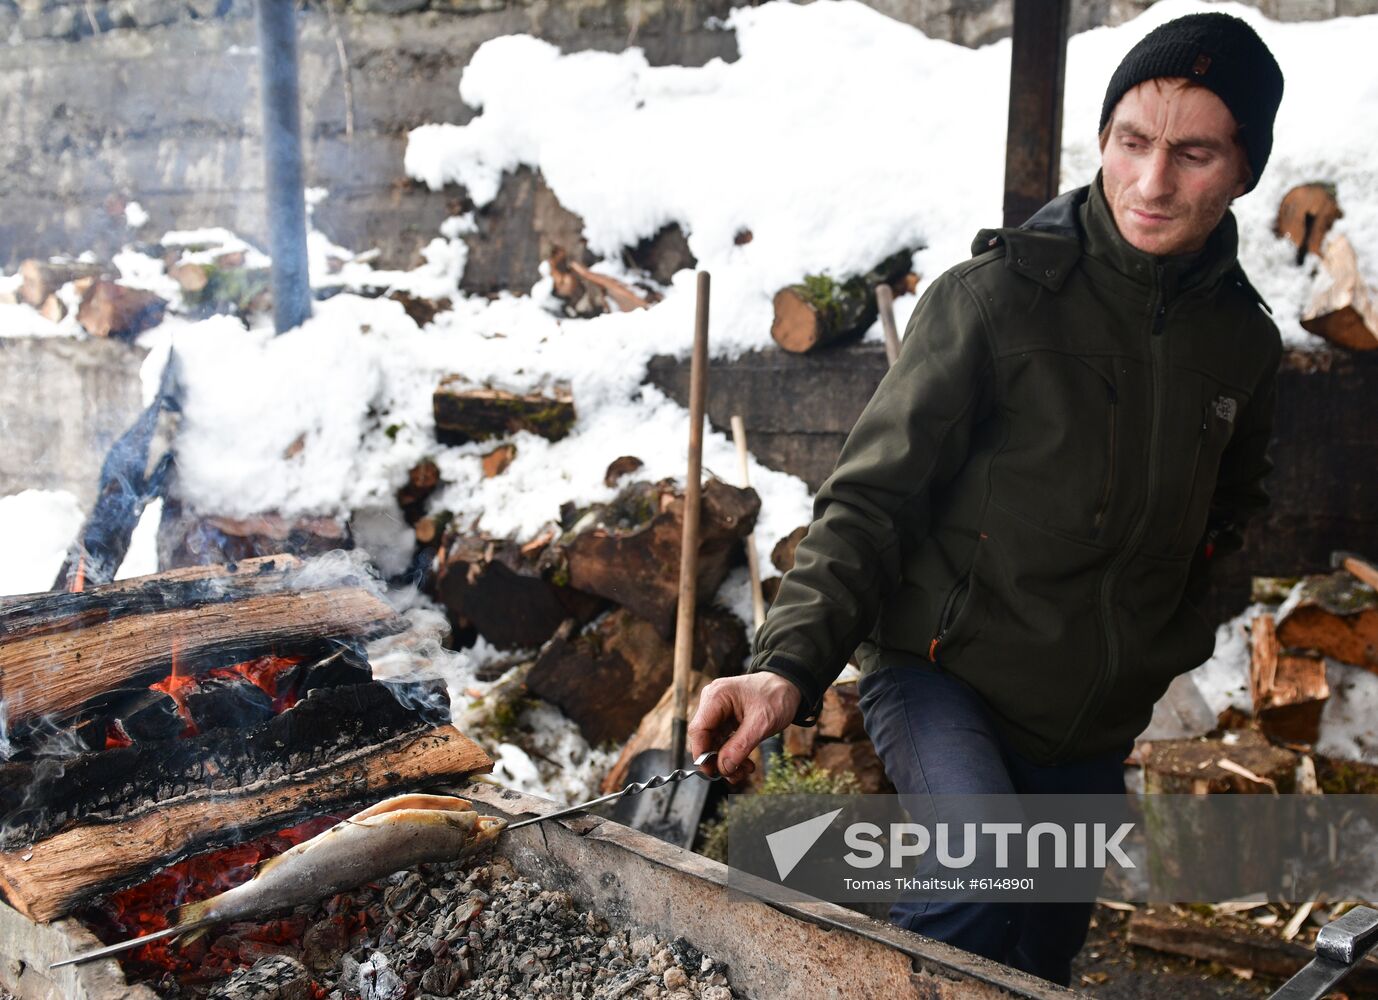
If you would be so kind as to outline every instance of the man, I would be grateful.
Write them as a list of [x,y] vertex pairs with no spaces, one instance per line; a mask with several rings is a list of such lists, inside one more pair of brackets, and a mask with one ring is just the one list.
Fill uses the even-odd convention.
[[[1172,678],[1210,657],[1215,631],[1198,606],[1209,584],[1209,560],[1241,546],[1240,527],[1262,507],[1280,337],[1237,262],[1232,200],[1253,188],[1268,158],[1283,76],[1265,45],[1242,20],[1210,12],[1159,26],[1129,52],[1109,83],[1101,119],[1102,169],[1091,186],[1059,196],[1020,228],[981,232],[971,260],[950,269],[929,286],[909,321],[901,353],[849,435],[835,470],[817,493],[812,523],[755,642],[750,673],[709,684],[689,730],[693,754],[719,746],[723,773],[739,778],[752,767],[746,756],[767,734],[814,720],[825,690],[855,650],[862,671],[861,704],[868,733],[900,794],[1124,793],[1122,761]],[[1091,904],[901,903],[891,913],[896,923],[1065,984],[1088,926]]]

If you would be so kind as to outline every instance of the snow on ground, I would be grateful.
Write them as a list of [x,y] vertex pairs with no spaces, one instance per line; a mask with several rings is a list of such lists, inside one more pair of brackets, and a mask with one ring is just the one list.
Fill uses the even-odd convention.
[[51,589],[66,554],[85,517],[75,496],[65,491],[26,490],[0,499],[0,596],[29,593]]

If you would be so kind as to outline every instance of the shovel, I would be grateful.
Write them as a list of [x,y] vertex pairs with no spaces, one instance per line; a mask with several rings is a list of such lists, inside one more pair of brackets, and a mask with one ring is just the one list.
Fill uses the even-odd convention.
[[[709,292],[709,273],[700,271],[697,277],[697,300],[690,386],[690,436],[684,512],[673,672],[673,707],[670,750],[650,749],[639,753],[629,765],[628,780],[639,783],[685,766],[690,675],[692,667],[697,582],[703,430],[706,389]],[[613,819],[681,847],[690,848],[697,831],[711,782],[704,781],[680,781],[617,800]]]

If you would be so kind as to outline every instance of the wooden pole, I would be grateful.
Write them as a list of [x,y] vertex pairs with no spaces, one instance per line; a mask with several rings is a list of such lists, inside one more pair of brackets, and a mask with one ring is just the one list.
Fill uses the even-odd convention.
[[1058,193],[1066,48],[1069,19],[1070,0],[1015,0],[1003,209],[1005,227],[1018,227]]
[[879,284],[876,289],[876,295],[883,333],[888,365],[893,366],[898,358],[900,342],[898,336],[894,313],[894,302],[893,291],[888,284]]
[[701,499],[702,450],[707,371],[707,348],[710,276],[701,270],[698,274],[695,332],[691,365],[690,400],[690,438],[681,552],[680,576],[674,654],[673,692],[674,712],[672,723],[671,763],[675,769],[684,765],[687,736],[687,719],[697,593],[697,563]]

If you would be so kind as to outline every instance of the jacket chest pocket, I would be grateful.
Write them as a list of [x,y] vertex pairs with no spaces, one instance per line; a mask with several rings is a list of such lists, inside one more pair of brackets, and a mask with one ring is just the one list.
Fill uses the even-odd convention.
[[1207,383],[1200,394],[1190,438],[1192,443],[1177,456],[1168,456],[1169,463],[1181,462],[1180,471],[1189,478],[1177,489],[1178,507],[1163,522],[1175,525],[1167,550],[1170,555],[1183,556],[1192,554],[1204,533],[1222,457],[1232,437],[1238,416],[1247,398],[1237,390]]

